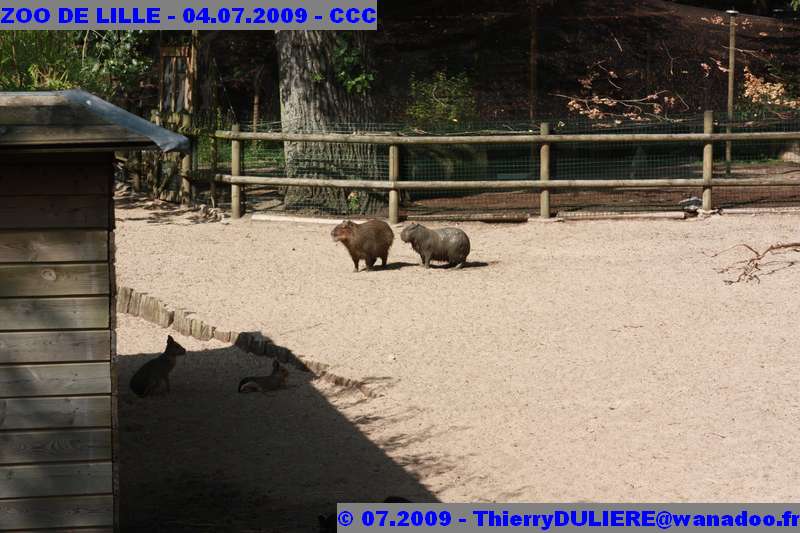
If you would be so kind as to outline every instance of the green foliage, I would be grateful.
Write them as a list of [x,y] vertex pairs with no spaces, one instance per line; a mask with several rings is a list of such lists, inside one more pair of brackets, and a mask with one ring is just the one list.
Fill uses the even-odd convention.
[[0,31],[0,90],[8,91],[47,90],[60,90],[80,85],[82,80],[81,55],[79,46],[75,39],[78,32],[42,31],[12,31]]
[[359,194],[354,191],[349,193],[347,197],[347,201],[348,213],[360,213],[360,201]]
[[140,31],[1,31],[0,36],[0,91],[62,90],[79,87],[106,98],[124,95],[125,88],[137,86],[140,79],[151,67],[151,61],[145,57],[143,50],[149,37]]
[[470,79],[465,73],[449,76],[443,71],[437,71],[430,79],[418,80],[412,75],[410,83],[410,90],[411,102],[406,111],[409,118],[417,127],[427,127],[467,121],[475,118],[477,114],[476,102]]
[[124,96],[126,88],[136,88],[142,79],[152,66],[152,61],[146,54],[146,49],[152,34],[138,30],[136,31],[114,31],[94,32],[88,33],[87,50],[83,66],[89,77],[99,85],[103,95],[107,97]]
[[800,11],[800,0],[791,0],[791,5],[794,10],[799,11]]
[[333,66],[335,70],[336,79],[344,86],[348,93],[363,94],[369,90],[374,79],[374,74],[367,66],[363,48],[357,45],[355,32],[339,32],[336,37],[336,42],[333,55]]

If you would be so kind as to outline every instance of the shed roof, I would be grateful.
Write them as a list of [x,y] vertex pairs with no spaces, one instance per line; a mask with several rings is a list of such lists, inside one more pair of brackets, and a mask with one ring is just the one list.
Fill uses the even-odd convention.
[[0,151],[39,150],[45,149],[58,150],[101,151],[135,149],[159,149],[166,152],[173,151],[188,152],[189,142],[187,138],[158,126],[82,90],[70,90],[50,92],[0,92]]

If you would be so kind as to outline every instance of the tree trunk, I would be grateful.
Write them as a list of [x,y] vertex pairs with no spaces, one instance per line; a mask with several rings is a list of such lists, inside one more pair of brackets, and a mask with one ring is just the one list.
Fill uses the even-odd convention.
[[529,64],[530,81],[529,90],[529,118],[532,123],[536,119],[538,94],[537,95],[538,72],[538,57],[539,53],[538,32],[538,16],[539,4],[538,0],[530,0],[530,41]]
[[200,112],[209,116],[214,113],[218,105],[217,91],[219,86],[219,82],[216,64],[213,60],[213,49],[214,43],[219,35],[219,32],[209,31],[205,31],[200,34],[197,53],[198,57],[198,65],[197,63],[198,74],[197,93],[198,101],[195,107],[195,112]]
[[257,133],[260,119],[261,95],[263,74],[266,67],[262,66],[257,69],[254,79],[254,91],[252,115],[252,131]]
[[[278,31],[276,37],[280,68],[281,123],[284,132],[333,132],[346,127],[349,132],[374,121],[372,99],[368,93],[348,92],[340,81],[336,79],[336,69],[333,61],[339,31]],[[284,149],[287,177],[348,179],[374,179],[384,174],[386,169],[379,169],[376,146],[363,144],[302,143],[285,142]],[[386,206],[385,193],[352,192],[341,189],[302,188],[292,187],[287,190],[284,203],[289,210],[305,210],[333,214],[374,214]],[[363,52],[362,56],[366,62],[366,32],[352,32],[355,45]]]

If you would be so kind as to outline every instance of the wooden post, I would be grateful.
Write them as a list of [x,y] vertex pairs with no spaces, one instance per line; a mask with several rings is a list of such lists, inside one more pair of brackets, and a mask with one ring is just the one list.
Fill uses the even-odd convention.
[[141,186],[142,182],[143,166],[143,158],[141,149],[135,152],[135,161],[133,178],[132,183],[133,190],[136,192],[140,192],[142,187]]
[[[396,145],[390,145],[389,150],[389,181],[394,185],[397,181],[399,177],[399,147]],[[396,225],[399,221],[399,191],[394,187],[389,192],[389,222]]]
[[[712,188],[711,190],[713,171],[713,142],[709,141],[704,144],[703,155],[703,183],[702,206],[704,211],[711,211],[712,207]],[[713,111],[706,111],[704,114],[704,133],[709,134],[713,133]]]
[[[191,150],[182,157],[180,174],[181,180],[180,195],[181,203],[189,203],[194,199],[190,177],[192,166],[192,159]],[[181,113],[181,126],[184,131],[190,130],[191,126],[191,115],[187,113]],[[193,140],[192,135],[187,135],[192,142]]]
[[[734,118],[734,83],[735,61],[736,31],[736,17],[738,13],[734,10],[730,10],[726,13],[730,14],[729,21],[729,52],[727,108],[727,115],[728,124],[726,128],[727,134],[732,132],[731,124]],[[732,142],[727,140],[725,148],[726,177],[730,177],[732,160]]]
[[209,178],[210,192],[209,191],[211,207],[216,207],[216,197],[217,193],[216,188],[216,181],[215,177],[217,172],[219,155],[218,154],[218,140],[215,136],[211,136],[211,170]]
[[255,92],[253,100],[253,112],[252,131],[257,132],[260,119],[260,94],[258,84],[255,89]]
[[[231,176],[237,176],[241,175],[241,142],[237,140],[231,140]],[[232,218],[237,219],[242,217],[240,198],[241,189],[239,185],[235,184],[231,184],[231,202]],[[234,124],[231,129],[232,132],[238,133],[241,130],[239,124]]]
[[[542,143],[540,147],[540,181],[550,181],[550,143]],[[542,189],[540,193],[540,217],[545,219],[550,218],[550,195],[548,189]],[[548,135],[550,132],[550,124],[545,122],[540,124],[540,131],[541,135]]]

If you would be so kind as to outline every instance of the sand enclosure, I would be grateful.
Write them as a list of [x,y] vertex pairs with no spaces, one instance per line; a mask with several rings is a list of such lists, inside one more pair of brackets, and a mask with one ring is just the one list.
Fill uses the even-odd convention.
[[[332,372],[368,382],[380,396],[371,398],[324,383],[292,369],[289,389],[264,396],[235,394],[239,377],[269,370],[271,362],[224,345],[174,336],[190,350],[173,373],[173,395],[138,401],[125,386],[143,357],[120,358],[123,510],[128,522],[143,527],[159,516],[177,528],[232,527],[265,531],[311,531],[316,515],[337,499],[382,498],[388,494],[442,501],[790,501],[800,499],[800,464],[793,453],[800,444],[798,374],[799,264],[763,277],[761,283],[726,285],[716,269],[748,256],[738,249],[713,259],[708,255],[745,241],[761,249],[777,241],[800,241],[800,217],[787,215],[725,216],[683,221],[622,221],[508,225],[460,224],[472,239],[471,268],[424,270],[396,227],[389,269],[355,274],[344,247],[331,242],[329,225],[257,222],[246,218],[226,224],[199,222],[192,213],[127,202],[117,207],[117,273],[119,283],[193,310],[215,324],[239,331],[259,331],[298,355],[331,365]],[[154,355],[162,350],[168,331],[136,318],[119,318],[119,355]],[[208,499],[233,505],[228,514],[209,504]]]

